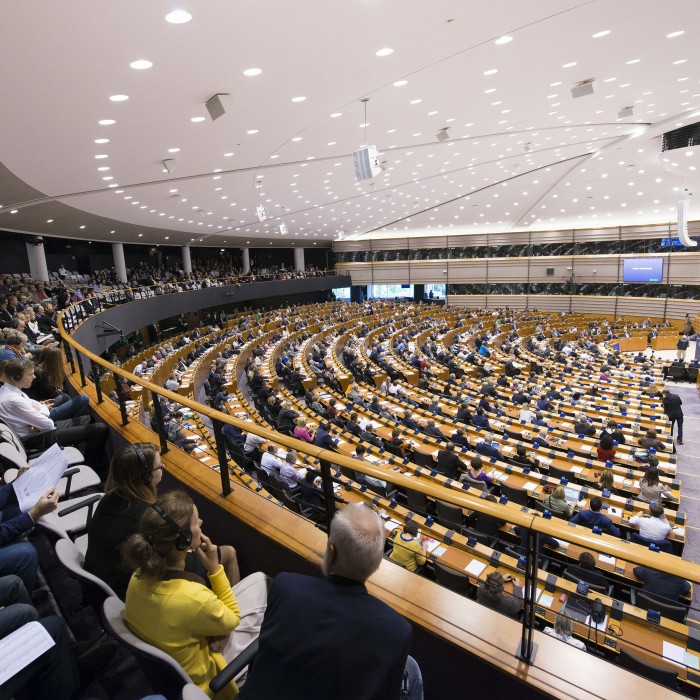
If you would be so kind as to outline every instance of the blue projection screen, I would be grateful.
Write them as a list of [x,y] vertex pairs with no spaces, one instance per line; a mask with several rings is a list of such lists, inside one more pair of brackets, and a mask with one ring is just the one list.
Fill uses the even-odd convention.
[[630,258],[624,259],[623,282],[628,283],[662,283],[664,258]]

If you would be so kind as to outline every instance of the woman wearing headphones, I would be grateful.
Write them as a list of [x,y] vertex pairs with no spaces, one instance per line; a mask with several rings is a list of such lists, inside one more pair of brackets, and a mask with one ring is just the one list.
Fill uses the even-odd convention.
[[[107,583],[123,601],[132,571],[125,569],[118,555],[120,546],[131,536],[137,532],[143,512],[157,500],[157,487],[162,477],[162,464],[158,447],[151,443],[137,443],[123,448],[116,452],[111,462],[109,474],[105,486],[106,493],[98,504],[91,521],[88,536],[88,547],[85,558],[85,569]],[[219,547],[220,560],[231,585],[241,580],[235,549],[229,545]],[[204,576],[206,571],[194,553],[190,553],[187,558],[187,566],[189,570]]]
[[[145,510],[138,533],[131,536],[121,549],[125,562],[134,572],[127,590],[124,614],[124,620],[138,637],[172,656],[199,687],[211,697],[208,684],[220,670],[258,636],[267,601],[267,578],[261,571],[251,575],[232,588],[218,559],[216,547],[201,531],[202,521],[191,498],[184,491],[173,491],[165,494]],[[192,549],[205,569],[211,588],[197,575],[185,570],[186,552]],[[232,682],[216,697],[222,700],[234,698],[237,693],[237,686]]]

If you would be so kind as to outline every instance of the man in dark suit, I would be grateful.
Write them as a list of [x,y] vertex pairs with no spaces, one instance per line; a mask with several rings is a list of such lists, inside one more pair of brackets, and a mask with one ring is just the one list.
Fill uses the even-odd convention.
[[684,416],[682,408],[682,400],[677,394],[673,394],[668,390],[663,390],[663,400],[664,410],[666,414],[671,421],[671,436],[673,433],[674,424],[678,425],[677,434],[677,443],[683,445],[683,424]]
[[500,452],[498,448],[492,445],[493,439],[492,434],[488,433],[484,436],[484,440],[476,443],[474,447],[477,453],[490,458],[495,458],[501,460],[505,460],[504,456]]
[[406,413],[401,423],[407,428],[411,430],[419,430],[421,425],[417,422],[412,415]]
[[452,435],[450,439],[456,445],[463,447],[470,447],[471,445],[469,439],[465,436],[465,432],[464,428],[459,427]]
[[646,592],[668,600],[671,603],[678,602],[680,596],[686,596],[690,591],[690,585],[688,581],[672,575],[646,567],[639,566],[634,568],[633,572],[637,578],[641,579],[644,583],[642,589]]
[[435,423],[434,419],[427,419],[426,426],[422,428],[422,432],[427,435],[431,437],[442,438],[444,437],[439,427]]
[[578,565],[567,565],[566,571],[576,577],[581,581],[598,586],[603,586],[607,589],[609,583],[604,575],[596,569],[596,559],[590,552],[584,551],[579,556],[578,561]]
[[455,444],[452,442],[448,442],[443,450],[438,450],[436,470],[448,478],[454,480],[459,479],[462,465],[461,461],[455,452]]
[[259,651],[238,700],[256,700],[264,698],[284,698],[288,700],[306,700],[310,698],[332,698],[336,700],[379,700],[399,697],[403,672],[411,640],[411,627],[402,617],[382,602],[368,594],[364,582],[378,568],[382,558],[385,534],[383,524],[376,512],[360,504],[349,504],[335,516],[332,522],[323,564],[324,579],[284,572],[275,577],[269,594],[267,607],[259,638]]

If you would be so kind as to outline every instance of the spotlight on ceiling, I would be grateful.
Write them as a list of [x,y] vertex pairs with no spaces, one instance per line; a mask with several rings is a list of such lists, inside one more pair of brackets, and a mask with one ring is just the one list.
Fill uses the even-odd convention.
[[594,79],[591,78],[580,82],[572,86],[571,93],[573,98],[579,98],[585,96],[590,95],[594,93]]
[[207,110],[213,122],[225,114],[227,110],[227,107],[230,107],[231,95],[227,93],[218,93],[211,97],[205,104]]
[[449,127],[445,127],[441,129],[436,133],[436,138],[438,142],[443,142],[449,139],[449,136],[448,131]]
[[173,174],[177,166],[177,161],[174,159],[166,159],[161,162],[167,171],[169,175]]
[[618,116],[620,119],[629,117],[633,116],[634,111],[634,107],[632,106],[628,106],[623,108],[618,111]]

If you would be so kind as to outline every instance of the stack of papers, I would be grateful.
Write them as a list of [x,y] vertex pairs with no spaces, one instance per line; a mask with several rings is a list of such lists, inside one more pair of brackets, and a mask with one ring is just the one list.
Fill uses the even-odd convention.
[[384,525],[387,531],[391,532],[395,529],[399,527],[401,527],[401,523],[393,519],[388,519],[390,520],[385,521]]
[[55,488],[68,466],[66,458],[58,445],[54,444],[34,461],[31,467],[24,472],[12,482],[20,510],[25,512],[32,508],[42,496],[50,490]]
[[609,564],[613,566],[615,566],[616,561],[615,557],[601,553],[598,554],[599,560],[600,562]]
[[473,560],[465,569],[466,572],[473,575],[473,576],[477,577],[483,572],[487,565],[484,563],[477,560]]

